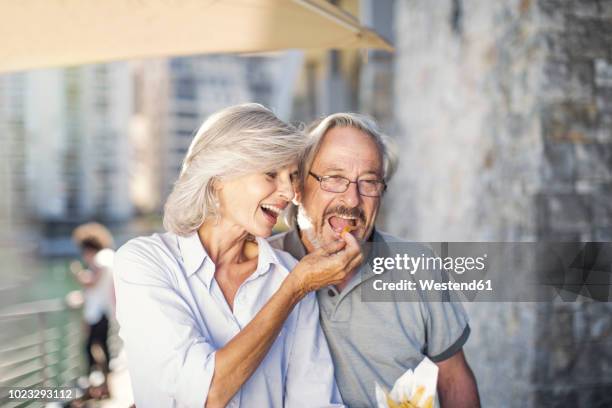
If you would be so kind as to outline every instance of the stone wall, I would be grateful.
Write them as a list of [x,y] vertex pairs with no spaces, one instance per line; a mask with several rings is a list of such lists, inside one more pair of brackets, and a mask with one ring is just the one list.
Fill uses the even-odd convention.
[[[521,241],[544,240],[569,241],[609,241],[612,237],[612,1],[528,0],[505,1],[453,0],[432,2],[424,0],[396,0],[394,25],[397,51],[395,62],[395,116],[402,161],[397,178],[392,182],[385,206],[386,229],[398,235],[421,241]],[[610,406],[612,402],[612,304],[560,303],[545,304],[479,303],[467,305],[473,331],[465,350],[477,376],[484,407],[563,406]]]

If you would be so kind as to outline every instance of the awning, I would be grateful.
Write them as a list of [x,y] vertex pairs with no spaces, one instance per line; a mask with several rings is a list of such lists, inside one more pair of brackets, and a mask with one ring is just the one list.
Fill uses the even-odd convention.
[[138,58],[216,53],[245,53],[273,51],[285,49],[342,49],[371,48],[392,51],[392,46],[374,32],[360,25],[354,17],[324,0],[9,0],[0,4],[0,72],[49,67],[75,65]]

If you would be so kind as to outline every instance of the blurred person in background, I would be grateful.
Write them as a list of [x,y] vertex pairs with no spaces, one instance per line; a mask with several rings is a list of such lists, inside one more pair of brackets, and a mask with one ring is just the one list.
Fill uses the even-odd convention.
[[[113,266],[114,260],[113,239],[108,229],[101,224],[92,222],[78,226],[72,233],[73,240],[80,250],[85,269],[79,261],[72,261],[70,268],[76,279],[83,289],[84,306],[83,310],[85,322],[87,326],[87,338],[85,348],[88,361],[88,368],[90,373],[97,368],[101,370],[106,374],[109,370],[110,355],[108,343],[109,320],[113,317],[114,308]],[[92,349],[97,345],[104,355],[101,360]]]
[[305,136],[292,126],[281,121],[269,110],[258,104],[246,104],[227,108],[209,117],[196,133],[185,158],[180,175],[165,205],[164,226],[167,232],[133,239],[118,249],[115,267],[115,282],[120,335],[124,342],[136,406],[147,408],[162,407],[343,407],[334,378],[333,366],[328,347],[320,327],[318,305],[312,290],[343,280],[345,270],[362,261],[360,249],[354,237],[339,235],[327,246],[298,262],[287,253],[272,249],[265,238],[270,236],[280,214],[294,198],[298,163],[307,145]]

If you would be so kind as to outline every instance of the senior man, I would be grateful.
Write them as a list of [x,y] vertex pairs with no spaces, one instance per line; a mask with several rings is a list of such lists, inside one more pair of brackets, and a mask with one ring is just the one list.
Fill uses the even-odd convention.
[[[376,407],[374,382],[390,387],[408,369],[413,368],[427,355],[439,368],[438,381],[438,397],[442,407],[480,407],[475,378],[465,359],[462,348],[470,333],[467,317],[460,303],[448,302],[363,302],[359,288],[365,281],[367,262],[348,272],[341,282],[317,291],[320,310],[320,322],[329,344],[335,367],[336,379],[344,402],[350,407]],[[396,160],[387,140],[378,130],[374,122],[359,114],[337,113],[329,116],[311,126],[309,133],[313,143],[301,167],[301,180],[298,211],[288,218],[296,226],[293,230],[270,238],[272,245],[288,252],[298,259],[334,241],[347,226],[354,230],[350,233],[360,241],[377,243],[398,242],[397,238],[378,231],[374,227],[386,185],[394,170]]]

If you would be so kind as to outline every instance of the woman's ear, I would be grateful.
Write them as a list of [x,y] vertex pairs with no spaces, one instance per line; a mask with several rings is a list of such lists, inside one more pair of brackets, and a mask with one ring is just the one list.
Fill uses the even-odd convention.
[[212,192],[214,192],[216,195],[223,187],[223,182],[219,179],[220,178],[214,177],[209,181]]
[[221,206],[221,191],[223,187],[223,182],[215,177],[210,179],[208,183],[208,189],[207,187],[208,192],[209,202],[212,203],[212,207],[210,214],[213,214],[218,218],[220,214]]
[[210,189],[211,193],[214,198],[218,206],[221,202],[222,192],[224,188],[225,184],[223,180],[219,178],[215,177],[211,179],[210,184]]

